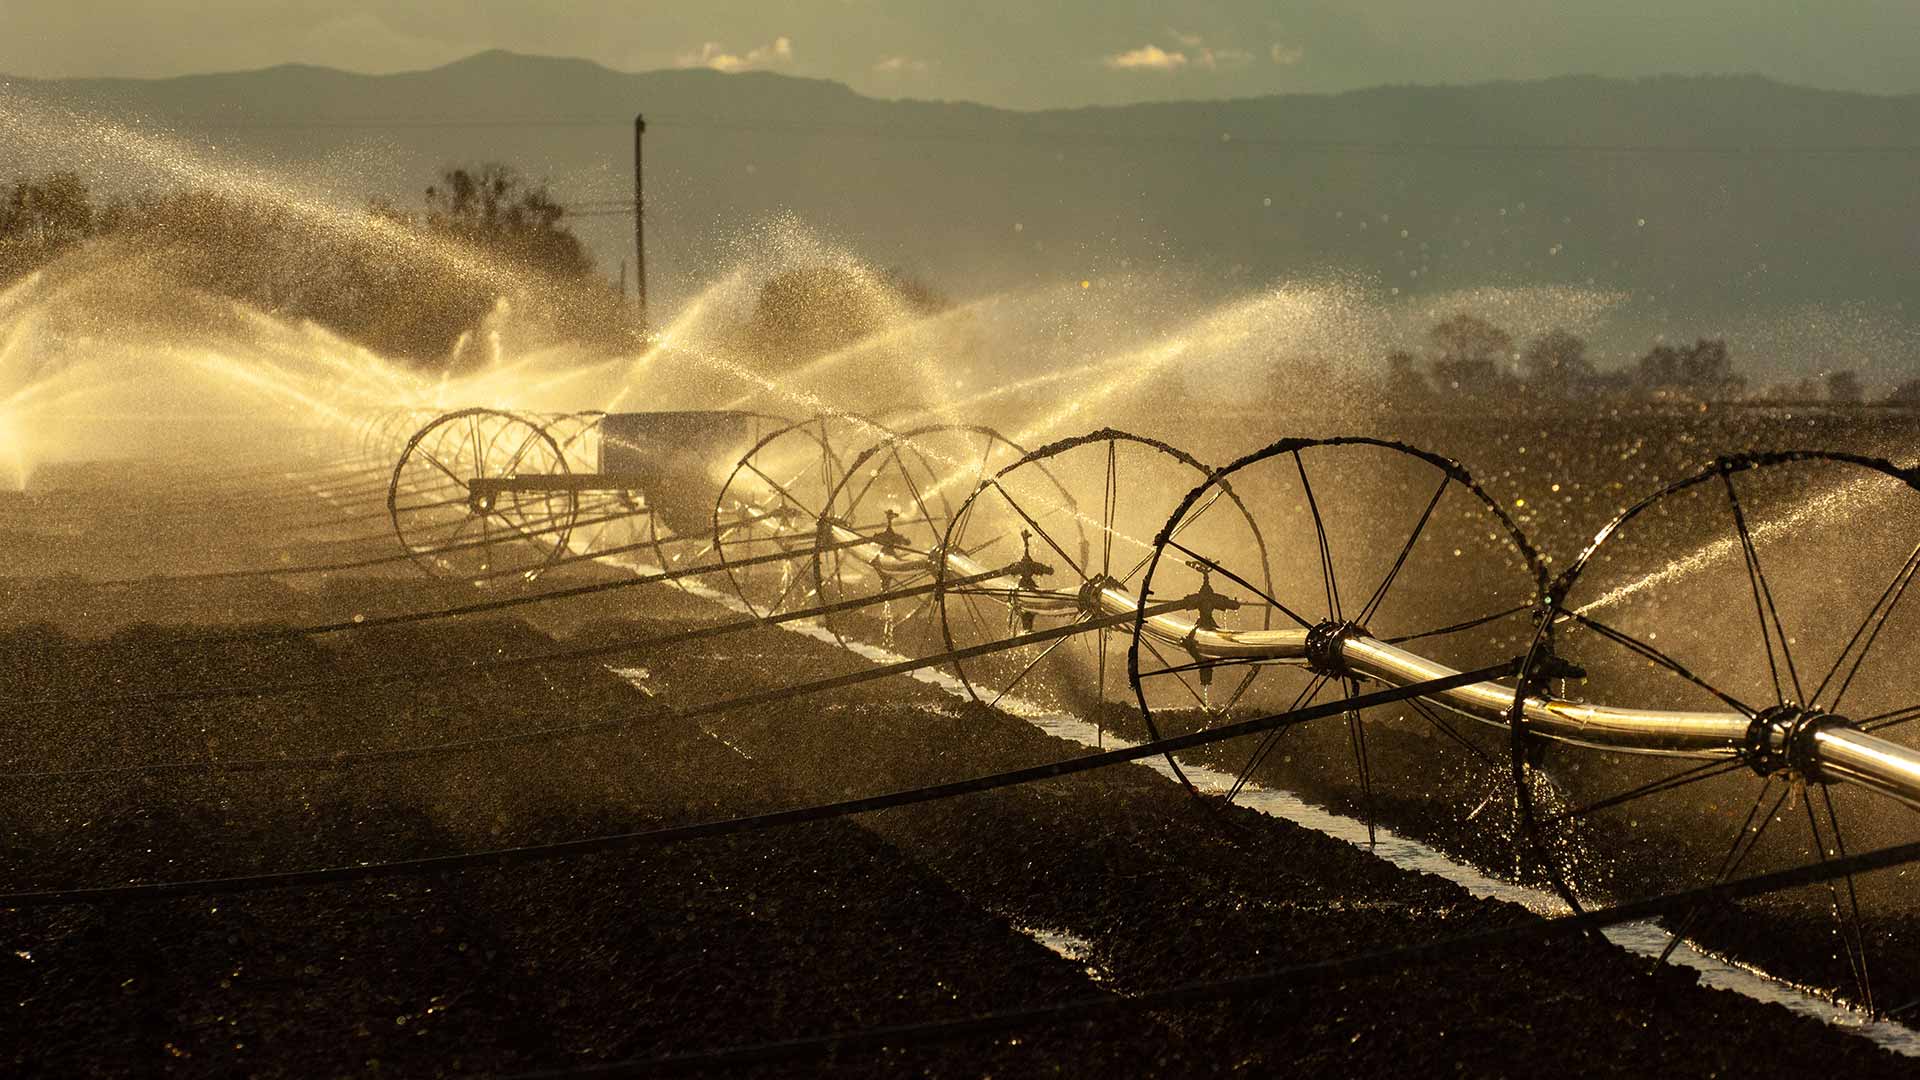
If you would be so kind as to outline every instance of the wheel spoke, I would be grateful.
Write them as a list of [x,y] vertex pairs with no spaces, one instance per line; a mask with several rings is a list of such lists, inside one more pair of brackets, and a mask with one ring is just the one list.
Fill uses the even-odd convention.
[[[881,469],[876,466],[870,474],[862,488],[849,499],[846,505],[846,512],[849,519],[854,515],[854,508],[859,506],[877,482],[881,474]],[[897,448],[891,448],[891,453],[896,464],[899,462]]]
[[1540,819],[1543,825],[1578,819],[1619,805],[1747,768],[1747,763],[1740,759],[1727,760],[1710,760],[1606,798]]
[[453,470],[439,460],[439,458],[430,451],[426,449],[424,444],[416,447],[424,458],[446,475],[463,491],[469,488],[470,480],[459,475]]
[[506,476],[516,475],[516,470],[526,453],[535,443],[541,434],[540,429],[529,425],[529,432],[504,467],[498,470],[499,475]]
[[1109,629],[1103,625],[1096,635],[1098,653],[1096,665],[1097,669],[1095,719],[1097,733],[1104,721],[1104,706],[1106,699],[1107,671],[1107,655],[1109,643]]
[[996,632],[990,628],[991,622],[984,618],[980,612],[978,604],[971,596],[962,596],[963,605],[974,625],[981,642],[991,640],[996,637]]
[[1442,719],[1432,706],[1418,698],[1408,698],[1407,703],[1435,729],[1485,764],[1490,765],[1495,763],[1490,756],[1463,736],[1459,731]]
[[1294,450],[1292,454],[1314,523],[1321,561],[1323,581],[1328,609],[1328,618],[1337,621],[1342,620],[1340,599],[1329,540],[1326,533],[1323,519],[1299,450]]
[[1117,510],[1117,482],[1116,457],[1117,439],[1107,441],[1106,467],[1103,497],[1102,554],[1101,574],[1103,579],[1110,577],[1112,558],[1112,546]]
[[[1723,884],[1738,869],[1757,846],[1793,789],[1790,784],[1783,784],[1781,793],[1754,828],[1754,823],[1773,783],[1774,777],[1768,777],[1757,794],[1754,804],[1739,829],[1715,876],[1713,885]],[[1688,910],[1681,923],[1670,935],[1668,943],[1654,963],[1656,967],[1664,965],[1704,911],[1704,905],[1696,905]]]
[[1414,527],[1392,565],[1369,599],[1356,621],[1364,626],[1381,603],[1402,569],[1427,525],[1437,505],[1452,481],[1451,475],[1443,474],[1441,482],[1421,514]]
[[[1228,493],[1224,486],[1216,486],[1213,493],[1201,507],[1188,515],[1169,532],[1169,539],[1175,538],[1197,521]],[[1151,548],[1147,554],[1141,557],[1119,580],[1123,583],[1129,581],[1151,561],[1153,554]]]
[[[1361,784],[1363,808],[1370,849],[1376,844],[1376,829],[1370,765],[1366,744],[1364,722],[1360,710],[1351,710],[1347,714],[1350,739],[1358,778]],[[1346,678],[1343,682],[1349,700],[1358,694],[1357,682]]]
[[894,627],[896,631],[903,628],[915,618],[931,612],[935,605],[930,595],[919,602],[908,614],[895,622]]
[[786,581],[780,593],[776,598],[772,605],[767,608],[767,614],[777,614],[783,611],[787,602],[791,597],[795,587],[801,580],[804,575],[792,572],[791,565],[782,563],[782,568],[786,573]]
[[1703,689],[1749,718],[1757,715],[1757,711],[1710,684],[1658,649],[1600,621],[1576,611],[1568,613],[1573,619],[1595,631],[1605,638],[1621,645],[1655,663],[1667,668],[1684,679]]
[[996,476],[991,482],[1006,503],[1031,529],[1039,537],[1072,567],[1077,576],[1084,581],[1088,576],[1080,564],[1070,555],[1009,494]]
[[492,562],[491,512],[484,512],[480,515],[482,531],[482,545],[477,552],[481,562],[481,570],[489,570],[494,568]]
[[[804,512],[817,522],[822,514],[810,508],[784,485],[774,479],[749,460],[742,463],[746,468],[760,477],[774,489],[778,497]],[[751,504],[756,510],[761,507],[757,504]],[[791,483],[799,479],[797,475]]]
[[470,513],[462,516],[452,533],[444,541],[428,547],[420,548],[414,548],[410,546],[410,550],[423,554],[435,554],[452,546],[477,515]]
[[1050,643],[1021,669],[1005,687],[1000,690],[988,704],[988,708],[995,708],[1004,697],[1016,686],[1043,660],[1052,652],[1072,637],[1060,637]]
[[1269,669],[1271,665],[1261,664],[1253,664],[1234,692],[1223,705],[1220,710],[1222,715],[1229,715],[1234,707],[1251,687],[1253,683],[1262,674]]
[[896,447],[894,454],[894,458],[922,520],[933,521],[934,516],[933,512],[926,502],[918,486],[904,462],[900,458]]
[[[1189,694],[1203,713],[1211,714],[1212,710],[1198,692],[1184,679],[1175,679]],[[1164,668],[1173,667],[1167,661],[1164,655],[1145,637],[1141,636],[1136,639],[1149,650]]]
[[1920,705],[1914,705],[1880,714],[1855,722],[1863,731],[1872,732],[1904,724],[1920,717]]
[[469,415],[468,420],[471,447],[474,457],[473,466],[473,476],[476,480],[487,475],[485,471],[485,453],[481,442],[478,419],[476,415]]
[[1448,635],[1477,627],[1530,610],[1535,606],[1529,603],[1465,621],[1434,629],[1384,639],[1385,643],[1396,645],[1422,639]]
[[1211,670],[1216,671],[1229,668],[1271,665],[1273,661],[1257,658],[1237,658],[1216,660],[1210,659],[1193,661],[1152,670],[1139,672],[1139,677],[1145,679],[1196,671]]
[[[1843,909],[1838,888],[1831,879],[1826,883],[1831,902],[1831,910],[1839,924],[1840,934],[1857,990],[1870,1016],[1874,1011],[1870,982],[1866,966],[1866,950],[1853,874],[1847,873],[1845,877],[1847,904]],[[1809,791],[1802,792],[1813,842],[1820,861],[1824,864],[1833,856],[1845,859],[1846,852],[1837,817],[1826,784],[1820,786],[1834,844],[1834,851],[1830,854],[1825,845]]]
[[1169,538],[1168,545],[1185,554],[1208,569],[1249,590],[1272,607],[1282,612],[1305,629],[1311,629],[1314,625],[1266,592],[1232,571]]
[[1817,700],[1863,632],[1867,630],[1867,622],[1872,622],[1872,628],[1841,685],[1836,691],[1829,709],[1837,711],[1841,700],[1913,579],[1920,566],[1920,545],[1916,545],[1906,562],[1863,623],[1814,693]]
[[1745,558],[1771,675],[1775,686],[1777,703],[1784,703],[1786,699],[1774,653],[1774,642],[1777,637],[1780,652],[1786,666],[1796,702],[1807,703],[1771,591],[1763,571],[1730,473],[1722,472],[1721,478],[1731,506],[1735,525]]
[[[1231,802],[1242,792],[1254,774],[1264,763],[1280,740],[1295,725],[1285,725],[1273,729],[1264,735],[1237,775],[1225,797],[1226,801]],[[1290,713],[1311,704],[1329,681],[1329,676],[1316,674],[1306,687],[1299,693],[1285,711]]]

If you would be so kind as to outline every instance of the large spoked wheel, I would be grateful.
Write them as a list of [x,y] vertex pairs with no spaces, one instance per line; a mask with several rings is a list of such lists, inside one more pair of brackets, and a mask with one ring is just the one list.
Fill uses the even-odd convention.
[[854,420],[822,416],[777,428],[757,441],[729,473],[713,509],[711,550],[733,590],[753,615],[764,618],[818,605],[809,565],[821,520],[845,472],[833,445],[858,433],[870,438],[875,426]]
[[876,603],[828,615],[826,625],[843,644],[858,641],[910,656],[926,656],[946,648],[935,613],[938,602],[933,587],[937,559],[958,506],[988,478],[1027,452],[988,427],[940,424],[890,436],[853,457],[828,501],[829,515],[822,519],[812,562],[814,585],[822,604],[848,603],[871,597]]
[[[1920,605],[1902,602],[1920,565],[1920,494],[1911,475],[1882,460],[1834,453],[1784,452],[1728,457],[1634,505],[1608,526],[1554,585],[1551,626],[1541,649],[1585,669],[1586,684],[1566,689],[1595,704],[1718,714],[1748,722],[1746,739],[1687,758],[1637,755],[1553,744],[1519,758],[1535,859],[1582,897],[1625,900],[1819,861],[1859,850],[1920,840],[1920,818],[1897,801],[1823,775],[1800,741],[1822,726],[1844,724],[1911,747],[1920,741],[1920,670],[1912,661],[1912,643],[1920,639]],[[1687,937],[1872,1010],[1920,1000],[1920,932],[1908,879],[1882,873],[1687,913],[1668,921],[1668,953]]]
[[607,414],[601,410],[584,410],[554,417],[545,424],[546,433],[554,440],[571,471],[582,474],[599,472],[600,434],[599,427]]
[[[1370,688],[1339,663],[1340,639],[1356,635],[1382,639],[1461,671],[1487,667],[1525,651],[1546,577],[1543,563],[1513,521],[1456,462],[1405,445],[1363,438],[1281,440],[1201,481],[1159,527],[1141,584],[1149,598],[1222,593],[1238,606],[1136,621],[1128,655],[1130,677],[1150,737],[1159,739],[1357,696]],[[1260,732],[1204,747],[1169,765],[1194,791],[1239,799],[1258,788],[1286,788],[1364,818],[1371,839],[1380,790],[1422,806],[1470,791],[1500,791],[1504,733],[1491,725],[1478,727],[1432,703],[1415,700]],[[1242,500],[1266,545],[1258,550],[1207,530],[1228,499]],[[1217,647],[1206,631],[1278,630],[1254,656]],[[1472,832],[1487,825],[1462,821],[1456,826]],[[1423,808],[1423,825],[1442,824]]]
[[569,490],[505,490],[488,487],[486,481],[536,474],[565,476],[569,472],[562,450],[541,425],[517,414],[475,407],[436,417],[411,437],[394,468],[388,491],[388,511],[396,534],[415,563],[431,575],[468,581],[481,586],[532,579],[566,553],[578,506],[578,494]]
[[[647,546],[636,542],[655,538],[656,529],[641,493],[609,488],[582,493],[568,544],[572,558],[586,559]],[[545,423],[545,430],[558,447],[570,473],[579,474],[600,473],[601,425],[607,414],[600,410],[584,410],[555,417]]]
[[[1009,642],[991,652],[955,661],[954,669],[970,694],[986,706],[1013,711],[1065,712],[1094,721],[1100,729],[1124,723],[1122,677],[1127,625],[1152,549],[1148,539],[1179,491],[1208,474],[1207,466],[1165,443],[1108,429],[1041,447],[988,477],[959,510],[944,542],[938,594],[943,642],[950,652]],[[1214,525],[1259,553],[1262,543],[1251,521],[1230,502]],[[968,579],[1027,560],[1035,565],[981,581]],[[1075,500],[1069,491],[1100,492],[1098,500]]]

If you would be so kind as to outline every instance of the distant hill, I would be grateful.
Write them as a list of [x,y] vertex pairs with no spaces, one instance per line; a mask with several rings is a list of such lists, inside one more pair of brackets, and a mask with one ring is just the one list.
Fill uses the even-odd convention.
[[[372,77],[304,66],[168,79],[10,80],[10,91],[161,126],[352,193],[411,203],[442,163],[488,159],[515,163],[576,204],[631,197],[631,116],[646,113],[650,273],[658,296],[686,295],[751,223],[788,209],[832,239],[884,265],[898,265],[956,296],[1143,267],[1175,266],[1220,289],[1302,274],[1354,276],[1413,298],[1487,285],[1565,285],[1630,291],[1635,325],[1685,336],[1768,318],[1799,326],[1815,306],[1839,325],[1865,317],[1893,327],[1891,354],[1854,361],[1863,365],[1911,364],[1920,271],[1920,96],[1884,97],[1796,88],[1754,77],[1568,78],[1459,87],[1394,86],[1349,93],[1024,112],[961,103],[873,100],[826,80],[694,70],[620,73],[589,62],[491,51],[430,71]],[[630,222],[611,214],[578,221],[609,276],[631,249]],[[141,173],[113,154],[75,146],[73,163],[138,183]],[[1878,331],[1845,338],[1837,361],[1888,336]],[[37,170],[50,155],[36,151],[14,167]]]

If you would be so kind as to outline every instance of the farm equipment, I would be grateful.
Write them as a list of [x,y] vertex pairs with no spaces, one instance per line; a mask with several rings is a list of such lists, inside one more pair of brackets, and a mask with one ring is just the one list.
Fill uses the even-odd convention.
[[[1283,439],[1218,470],[1158,441],[1106,429],[1027,451],[987,428],[950,425],[897,433],[845,416],[794,422],[735,412],[588,414],[543,419],[479,408],[442,415],[411,436],[394,471],[388,501],[400,539],[427,570],[488,582],[528,579],[564,561],[642,550],[660,567],[709,565],[724,573],[747,612],[766,619],[814,618],[844,642],[877,644],[912,661],[896,668],[945,668],[988,707],[1074,709],[1100,717],[1121,706],[1119,671],[1153,740],[1311,709],[1322,692],[1360,700],[1366,686],[1415,691],[1408,705],[1457,742],[1459,720],[1499,728],[1512,747],[1515,799],[1544,873],[1572,900],[1563,867],[1539,843],[1533,788],[1547,745],[1603,753],[1593,813],[1703,780],[1752,773],[1761,790],[1719,873],[1724,881],[1750,853],[1763,804],[1801,791],[1818,858],[1845,852],[1842,809],[1875,821],[1877,796],[1920,808],[1920,753],[1886,733],[1920,715],[1884,654],[1907,637],[1899,602],[1920,565],[1920,488],[1912,474],[1870,457],[1804,452],[1733,456],[1628,508],[1556,576],[1510,513],[1453,460],[1397,443],[1368,438]],[[1736,640],[1719,621],[1635,630],[1610,612],[1613,606],[1672,623],[1666,608],[1622,603],[1616,593],[1666,589],[1687,564],[1657,543],[1632,544],[1635,532],[1704,497],[1728,523],[1727,535],[1687,559],[1740,559],[1742,594],[1723,599],[1760,632],[1734,664],[1689,667],[1668,650]],[[1888,582],[1857,619],[1840,615],[1836,595],[1770,577],[1759,548],[1834,544],[1791,500],[1847,484],[1897,509],[1890,534],[1871,543]],[[1356,768],[1372,814],[1367,721],[1358,707],[1346,715]],[[1600,566],[1635,567],[1633,583],[1592,598],[1583,583]],[[1277,721],[1248,755],[1236,793],[1287,733]],[[1844,940],[1863,974],[1865,947],[1856,910]],[[1815,566],[1851,566],[1847,554],[1808,549]],[[1765,682],[1740,681],[1739,670],[1767,670]]]

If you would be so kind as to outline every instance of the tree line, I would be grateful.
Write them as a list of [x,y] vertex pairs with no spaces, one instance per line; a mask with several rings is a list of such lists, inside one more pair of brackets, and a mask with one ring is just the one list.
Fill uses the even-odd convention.
[[[1386,357],[1388,395],[1401,402],[1437,397],[1523,397],[1547,400],[1602,398],[1712,402],[1739,400],[1822,400],[1837,403],[1860,403],[1866,398],[1856,371],[1837,370],[1790,385],[1749,393],[1747,377],[1737,370],[1725,339],[1700,337],[1690,344],[1657,343],[1626,367],[1603,372],[1592,363],[1585,340],[1565,328],[1554,328],[1522,344],[1502,328],[1472,313],[1460,312],[1437,322],[1427,333],[1429,350],[1425,359],[1406,349],[1392,350]],[[1920,379],[1895,388],[1886,401],[1920,404]]]
[[110,245],[183,286],[244,302],[282,318],[309,319],[384,355],[430,367],[459,367],[464,361],[458,346],[508,297],[518,319],[563,325],[571,338],[617,345],[638,331],[615,288],[596,273],[584,246],[567,225],[567,213],[546,188],[502,164],[447,167],[424,192],[423,208],[411,212],[379,200],[357,209],[319,213],[203,187],[98,198],[78,173],[62,172],[0,186],[0,287],[91,241]]

